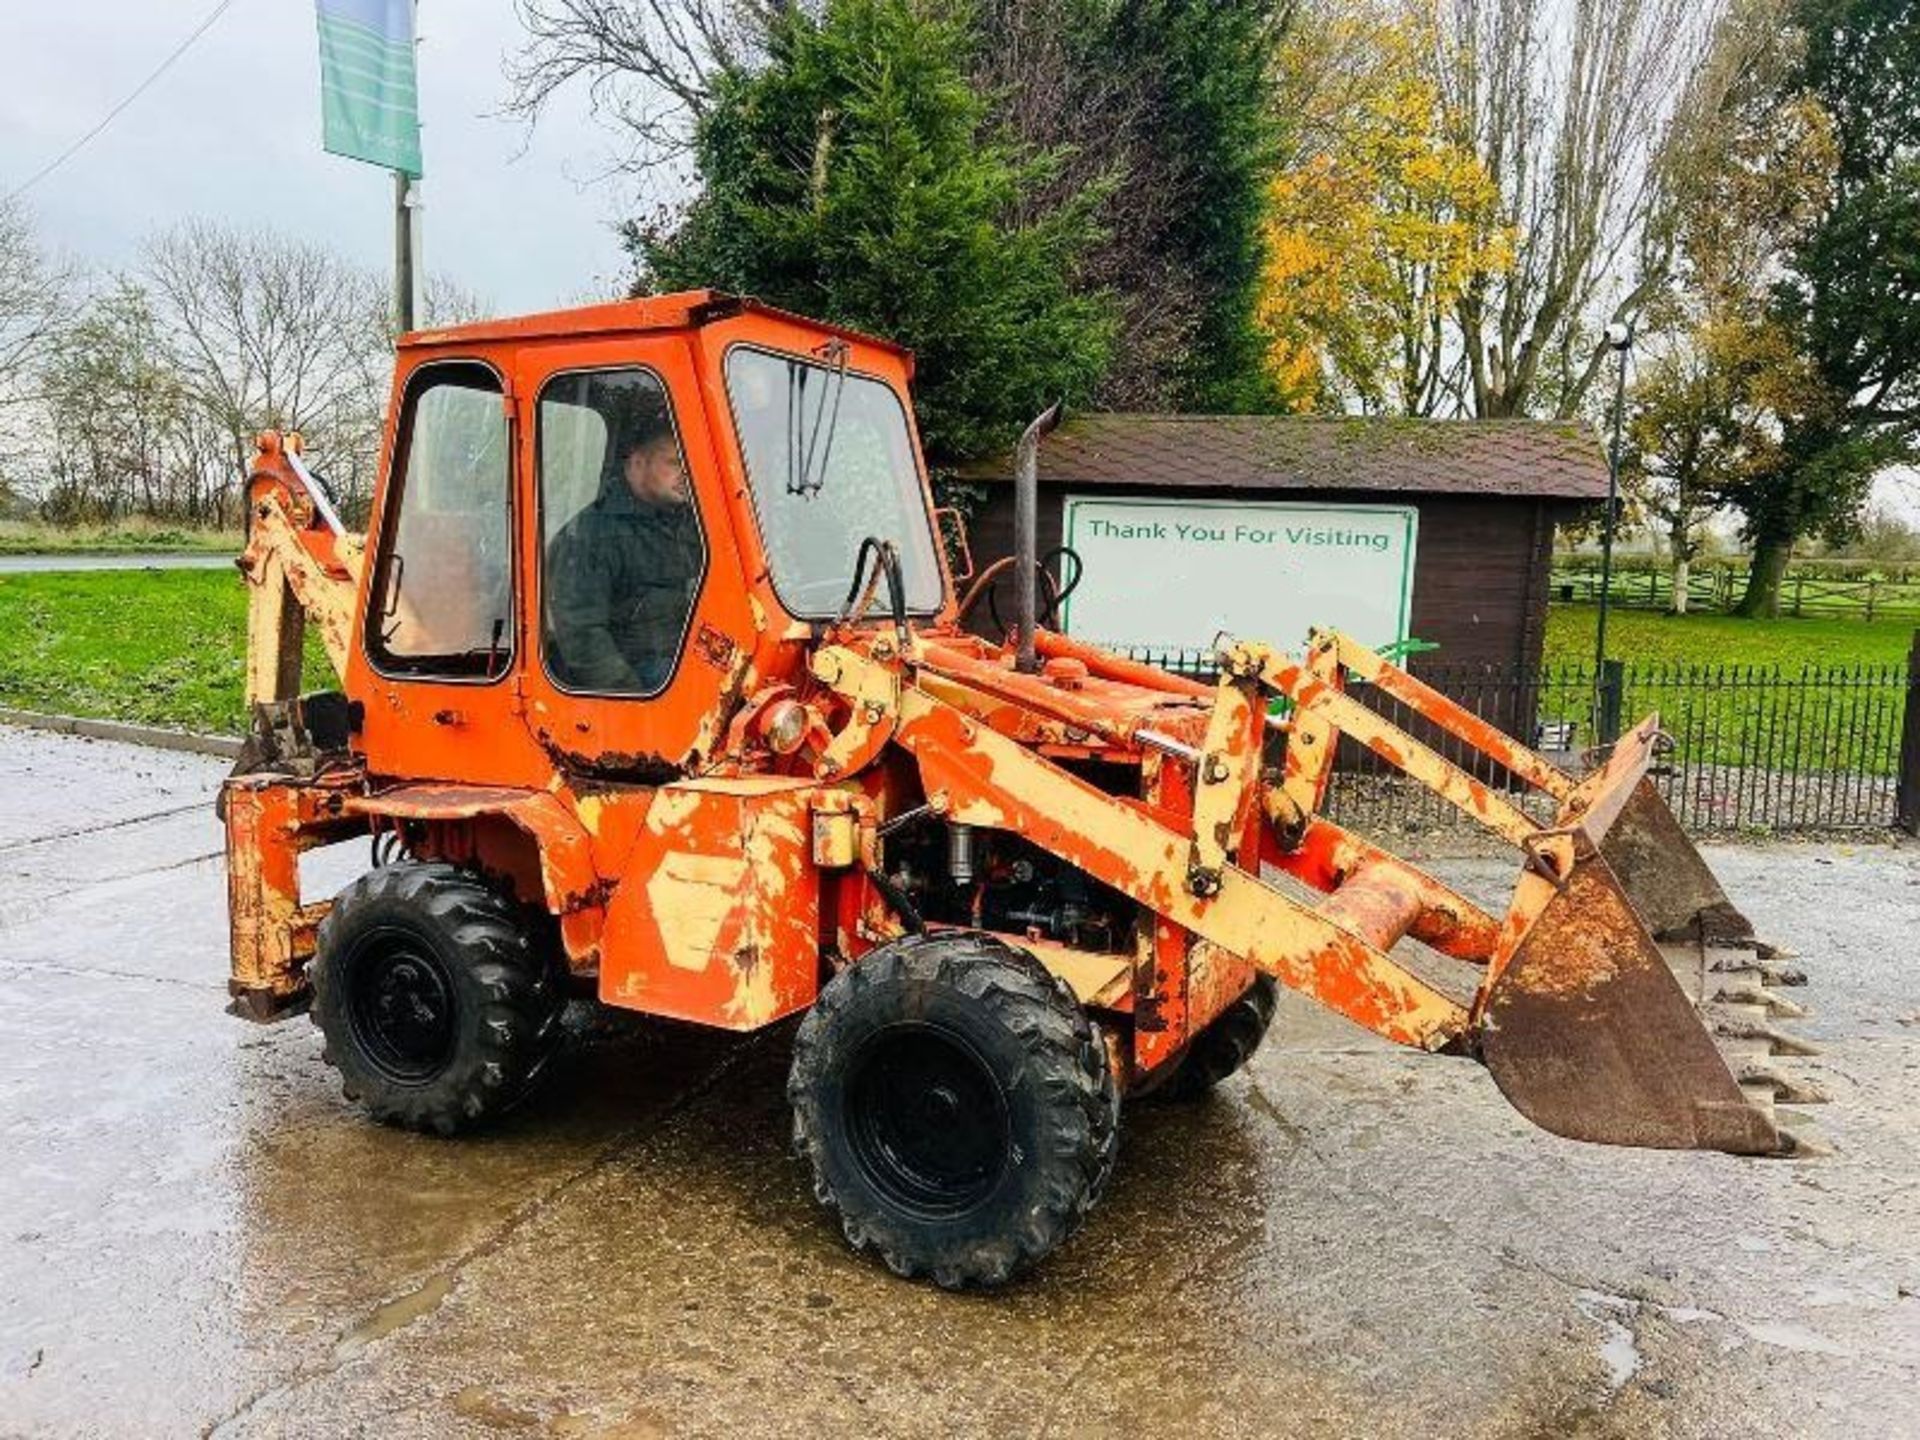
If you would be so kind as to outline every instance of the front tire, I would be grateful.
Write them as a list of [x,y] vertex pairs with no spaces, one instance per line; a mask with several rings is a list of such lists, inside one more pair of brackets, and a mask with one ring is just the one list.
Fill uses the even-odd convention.
[[877,948],[827,984],[797,1032],[789,1084],[796,1148],[811,1162],[818,1199],[838,1211],[847,1240],[858,1250],[872,1249],[898,1276],[929,1276],[944,1288],[1000,1284],[1043,1259],[1076,1231],[1108,1182],[1117,1148],[1118,1095],[1104,1043],[1070,991],[1030,955],[983,934],[949,932],[897,940]]
[[554,952],[539,943],[517,906],[472,874],[442,863],[405,862],[383,866],[356,880],[339,895],[321,925],[312,969],[312,1019],[325,1035],[324,1060],[339,1071],[345,1095],[384,1123],[447,1135],[491,1121],[527,1095],[556,1046],[565,998]]

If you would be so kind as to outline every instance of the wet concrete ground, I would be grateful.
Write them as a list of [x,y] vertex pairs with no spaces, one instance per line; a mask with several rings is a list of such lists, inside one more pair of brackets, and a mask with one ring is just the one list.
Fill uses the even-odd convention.
[[225,554],[141,552],[110,554],[64,554],[0,555],[0,574],[143,569],[207,569],[230,568],[233,564],[233,556]]
[[[1198,1108],[1131,1110],[1114,1187],[1084,1233],[1032,1280],[992,1296],[955,1296],[900,1282],[845,1250],[787,1150],[783,1031],[746,1042],[639,1023],[579,1043],[535,1101],[489,1137],[448,1143],[376,1128],[344,1107],[306,1021],[260,1030],[223,1016],[224,903],[218,832],[207,808],[218,762],[0,729],[0,1435],[895,1434],[1840,1435],[1920,1433],[1920,1108],[1920,851],[1835,846],[1717,850],[1710,857],[1765,930],[1805,952],[1831,1104],[1819,1114],[1836,1156],[1792,1163],[1602,1149],[1554,1139],[1520,1121],[1472,1062],[1405,1054],[1295,1003],[1249,1071]],[[337,886],[362,856],[326,855],[315,880]],[[1466,885],[1501,873],[1482,861],[1439,867]]]

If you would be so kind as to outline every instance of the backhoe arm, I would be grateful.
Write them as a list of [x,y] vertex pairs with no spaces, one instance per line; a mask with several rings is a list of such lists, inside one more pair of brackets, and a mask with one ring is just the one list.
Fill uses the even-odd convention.
[[248,479],[249,517],[247,547],[236,562],[249,583],[247,693],[248,705],[285,701],[298,693],[307,620],[315,624],[336,677],[345,675],[356,592],[364,554],[359,538],[348,533],[325,493],[301,460],[298,436],[269,431],[259,437],[255,462]]

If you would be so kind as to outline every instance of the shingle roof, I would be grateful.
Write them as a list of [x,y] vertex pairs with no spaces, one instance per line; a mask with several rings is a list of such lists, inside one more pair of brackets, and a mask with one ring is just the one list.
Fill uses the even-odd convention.
[[[1039,476],[1043,484],[1263,490],[1329,490],[1533,496],[1582,500],[1604,499],[1608,489],[1605,457],[1595,436],[1580,422],[1507,419],[1456,421],[1361,417],[1233,416],[1091,413],[1071,417],[1041,445]],[[1010,479],[1011,455],[965,467],[968,479]]]

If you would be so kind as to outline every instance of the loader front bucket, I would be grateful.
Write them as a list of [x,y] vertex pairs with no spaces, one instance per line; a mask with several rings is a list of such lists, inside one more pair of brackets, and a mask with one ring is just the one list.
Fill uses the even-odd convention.
[[1621,810],[1598,846],[1637,915],[1657,940],[1697,937],[1713,944],[1752,939],[1752,926],[1731,901],[1652,783],[1644,774],[1632,787]]
[[1523,876],[1476,1008],[1481,1055],[1506,1098],[1535,1124],[1566,1137],[1611,1144],[1765,1154],[1792,1148],[1776,1127],[1770,1106],[1749,1098],[1709,1028],[1655,936],[1731,942],[1750,938],[1750,930],[1644,775],[1659,733],[1651,720],[1622,741],[1608,767],[1579,788],[1561,816],[1571,866],[1533,865]]

